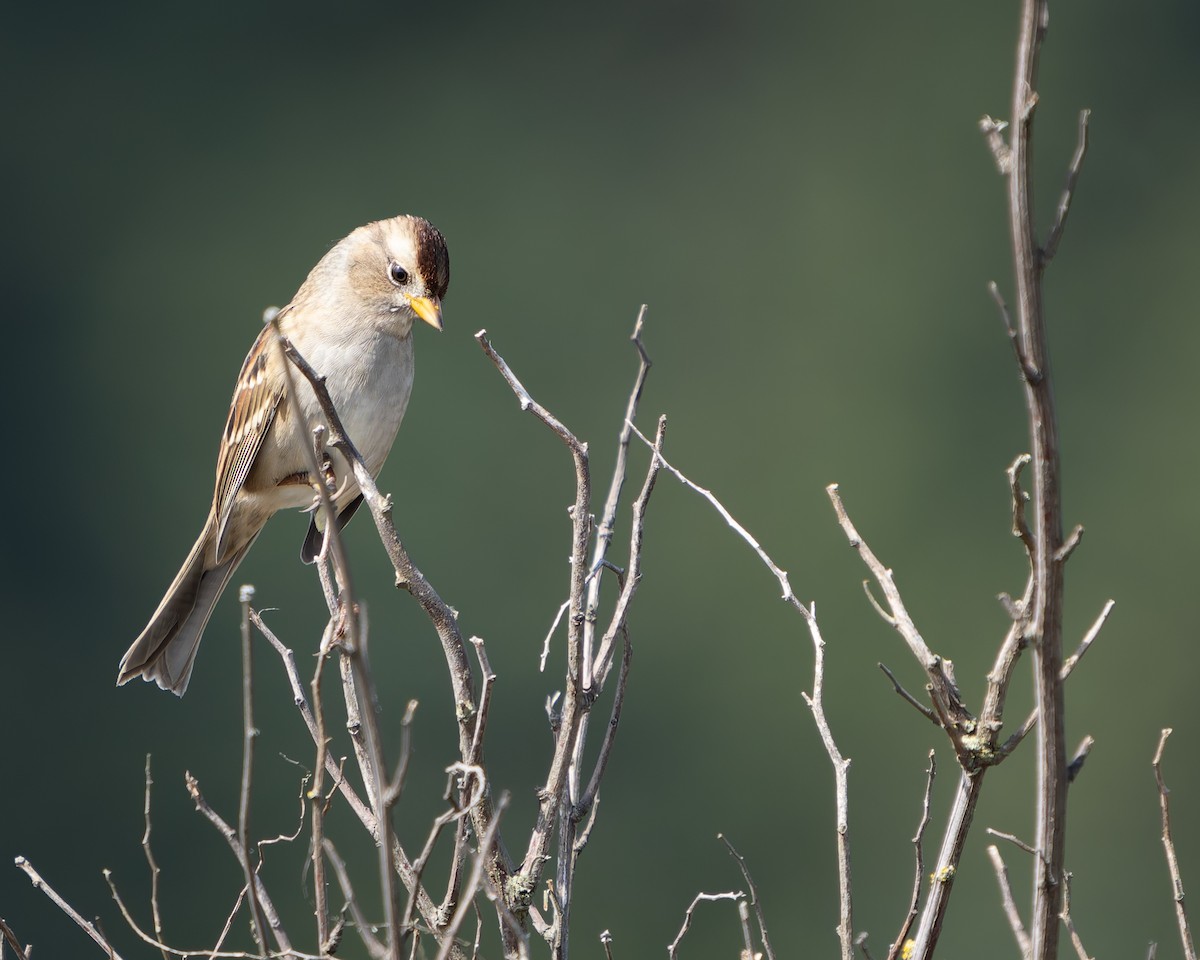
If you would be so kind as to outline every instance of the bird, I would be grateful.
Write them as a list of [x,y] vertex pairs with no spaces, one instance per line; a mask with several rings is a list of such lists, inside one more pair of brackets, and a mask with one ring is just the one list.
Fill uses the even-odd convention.
[[[347,433],[372,476],[377,476],[389,453],[408,404],[413,380],[413,324],[418,319],[442,331],[442,306],[449,284],[449,256],[444,236],[424,218],[402,215],[362,225],[331,247],[276,318],[280,332],[321,376]],[[313,507],[314,489],[309,463],[314,427],[327,426],[311,384],[294,370],[290,379],[271,324],[260,332],[241,367],[219,447],[213,500],[202,531],[152,617],[120,661],[118,687],[139,676],[182,697],[188,686],[203,632],[224,589],[270,517],[280,509]],[[348,463],[336,450],[326,453],[334,491],[333,505],[338,526],[344,526],[363,499]],[[322,545],[324,522],[314,513],[300,556],[313,563]]]

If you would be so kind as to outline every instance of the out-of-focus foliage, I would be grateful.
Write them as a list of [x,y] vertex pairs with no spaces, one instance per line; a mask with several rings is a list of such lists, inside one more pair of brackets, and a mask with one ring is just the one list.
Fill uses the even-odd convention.
[[[425,214],[448,235],[455,270],[442,337],[419,329],[418,378],[407,424],[382,478],[412,555],[487,647],[499,675],[489,736],[494,785],[516,792],[505,830],[512,844],[528,830],[548,742],[542,705],[563,665],[535,673],[541,639],[566,591],[571,464],[553,438],[519,410],[469,335],[483,326],[535,395],[590,442],[598,477],[606,472],[636,359],[626,340],[640,302],[650,303],[646,343],[655,361],[643,412],[670,414],[667,456],[722,498],[789,571],[799,596],[816,601],[828,649],[827,710],[850,769],[857,922],[880,955],[906,909],[927,748],[943,750],[932,837],[951,793],[951,761],[937,732],[893,695],[874,664],[883,659],[918,690],[921,676],[859,590],[864,573],[837,530],[822,487],[838,480],[854,520],[896,574],[918,624],[976,703],[1006,618],[994,594],[1023,586],[1023,555],[1009,535],[1004,466],[1025,447],[1023,411],[1009,348],[984,284],[1009,280],[1002,183],[975,128],[979,115],[1007,116],[1016,5],[657,2],[590,6],[486,4],[26,5],[8,10],[0,40],[5,85],[3,270],[8,424],[1,705],[0,912],[45,956],[81,956],[91,947],[8,863],[23,853],[83,911],[123,936],[99,871],[106,866],[147,917],[140,843],[143,755],[154,753],[157,849],[169,939],[190,947],[213,942],[241,880],[237,866],[186,800],[184,769],[232,816],[240,729],[235,598],[222,601],[183,702],[144,686],[113,689],[117,660],[157,603],[204,517],[227,393],[265,305],[284,302],[329,243],[363,221],[403,211]],[[1149,762],[1161,726],[1176,727],[1166,761],[1185,880],[1200,885],[1200,724],[1193,583],[1199,532],[1195,307],[1197,7],[1175,0],[1141,12],[1110,1],[1056,4],[1044,54],[1037,136],[1039,222],[1049,222],[1083,105],[1093,108],[1092,147],[1064,243],[1047,276],[1047,305],[1063,439],[1067,518],[1089,530],[1068,571],[1068,636],[1080,636],[1110,594],[1119,602],[1107,630],[1068,686],[1068,736],[1099,741],[1072,794],[1068,855],[1075,921],[1091,949],[1126,957],[1175,936]],[[600,930],[612,929],[616,957],[653,956],[671,939],[694,892],[742,885],[715,834],[728,833],[754,868],[779,956],[831,954],[836,913],[831,772],[799,693],[812,682],[809,639],[768,576],[707,507],[664,477],[649,519],[645,578],[634,615],[635,673],[594,836],[580,867],[573,927],[579,956],[598,956]],[[423,836],[454,743],[448,689],[434,635],[395,590],[369,524],[360,519],[350,537],[393,738],[407,698],[419,698],[414,771],[398,823],[409,843]],[[1030,835],[1032,745],[992,775],[941,948],[947,956],[1013,956],[984,851],[983,826]],[[305,522],[285,516],[272,525],[240,572],[306,665],[322,610],[314,578],[295,559]],[[311,758],[278,668],[262,650],[257,829],[266,836],[292,828],[301,768]],[[740,942],[734,912],[717,905],[701,914],[687,956],[731,956]],[[300,851],[275,853],[278,895],[301,930]],[[335,808],[331,826],[372,877],[373,857]],[[1005,851],[1024,903],[1029,865]],[[1029,707],[1025,670],[1009,716]]]

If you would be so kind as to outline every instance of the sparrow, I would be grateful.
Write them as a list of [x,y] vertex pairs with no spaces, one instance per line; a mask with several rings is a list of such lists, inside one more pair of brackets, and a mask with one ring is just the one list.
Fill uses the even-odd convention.
[[[335,244],[314,267],[289,304],[276,314],[280,331],[322,377],[349,436],[373,477],[378,474],[391,448],[410,397],[414,368],[412,328],[416,319],[442,330],[441,306],[449,284],[449,258],[443,235],[423,218],[403,215],[363,225]],[[186,691],[204,630],[225,587],[270,517],[280,509],[313,507],[314,485],[305,444],[312,444],[312,430],[325,422],[312,387],[297,370],[290,378],[271,326],[264,327],[247,356],[238,377],[218,453],[214,497],[202,531],[152,618],[120,661],[118,686],[139,676],[181,696]],[[326,452],[334,491],[333,506],[339,528],[345,525],[363,500],[348,463],[336,450]],[[323,541],[323,522],[314,514],[300,554],[306,563],[315,560]]]

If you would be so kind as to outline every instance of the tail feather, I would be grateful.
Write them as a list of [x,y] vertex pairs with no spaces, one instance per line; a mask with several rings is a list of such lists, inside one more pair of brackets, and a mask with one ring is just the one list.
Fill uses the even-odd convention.
[[139,676],[181,697],[186,691],[203,632],[225,587],[253,540],[217,566],[205,569],[211,530],[206,526],[150,621],[122,658],[117,683],[122,685]]

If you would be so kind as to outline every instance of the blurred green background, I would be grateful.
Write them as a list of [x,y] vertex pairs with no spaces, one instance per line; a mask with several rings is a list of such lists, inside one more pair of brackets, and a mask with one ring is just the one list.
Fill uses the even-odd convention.
[[[636,359],[627,340],[639,303],[651,305],[645,340],[654,362],[641,422],[669,413],[668,457],[723,499],[817,604],[828,647],[827,711],[850,771],[856,922],[881,957],[906,910],[927,749],[940,756],[929,859],[953,788],[952,759],[940,735],[891,693],[877,660],[919,690],[917,667],[862,597],[863,569],[836,527],[823,487],[838,480],[854,520],[896,575],[919,625],[977,708],[1006,617],[994,595],[1023,587],[1023,554],[1010,536],[1004,466],[1026,447],[1024,414],[1010,351],[985,282],[1010,290],[1003,185],[975,127],[981,113],[1007,118],[1017,4],[650,2],[582,6],[487,4],[9,5],[0,44],[6,82],[4,280],[10,437],[2,586],[6,623],[1,692],[0,911],[43,957],[90,956],[94,948],[11,864],[20,853],[133,956],[152,956],[126,932],[99,873],[106,866],[148,924],[141,837],[144,754],[154,754],[156,843],[168,940],[187,947],[213,943],[241,881],[237,865],[182,789],[186,769],[227,817],[235,817],[240,723],[236,593],[221,602],[184,701],[142,684],[115,690],[116,663],[181,563],[208,507],[216,442],[234,376],[267,304],[283,304],[327,246],[360,223],[403,211],[424,214],[447,234],[454,264],[444,335],[418,330],[419,373],[408,421],[381,479],[412,555],[487,648],[499,677],[488,740],[494,787],[513,791],[507,843],[522,849],[549,754],[542,700],[561,684],[561,645],[546,676],[535,670],[542,638],[566,590],[571,469],[563,448],[518,407],[470,335],[483,326],[535,395],[589,442],[602,491]],[[1072,646],[1110,595],[1118,603],[1107,630],[1069,684],[1069,746],[1090,732],[1098,743],[1070,798],[1075,920],[1090,949],[1113,955],[1178,955],[1150,760],[1161,726],[1176,727],[1166,758],[1185,882],[1200,887],[1200,712],[1195,693],[1197,498],[1195,277],[1200,7],[1178,0],[1143,8],[1107,1],[1053,5],[1037,121],[1037,212],[1044,229],[1058,197],[1080,107],[1093,108],[1092,147],[1064,243],[1047,276],[1047,304],[1062,431],[1067,521],[1088,527],[1068,572],[1067,635]],[[715,834],[728,833],[753,866],[779,956],[834,955],[836,910],[832,773],[800,693],[811,686],[811,644],[767,573],[703,502],[664,477],[651,507],[630,695],[592,843],[581,860],[573,923],[576,956],[601,957],[600,930],[612,930],[615,957],[662,956],[693,894],[743,885]],[[441,651],[408,597],[396,592],[369,523],[359,520],[350,537],[393,743],[405,700],[418,698],[413,774],[397,820],[407,843],[423,838],[454,743]],[[940,953],[947,957],[1014,957],[985,852],[984,826],[1032,836],[1032,744],[990,777]],[[316,580],[295,559],[306,521],[286,515],[273,522],[238,575],[306,665],[324,619]],[[312,757],[275,660],[259,647],[258,833],[293,829],[301,769]],[[298,941],[307,931],[298,850],[271,849],[267,877]],[[683,955],[729,958],[741,944],[733,909],[706,905]],[[341,807],[330,828],[373,890],[371,853]],[[1021,905],[1028,904],[1028,862],[1005,849]],[[1014,724],[1030,705],[1024,664],[1009,709]]]

